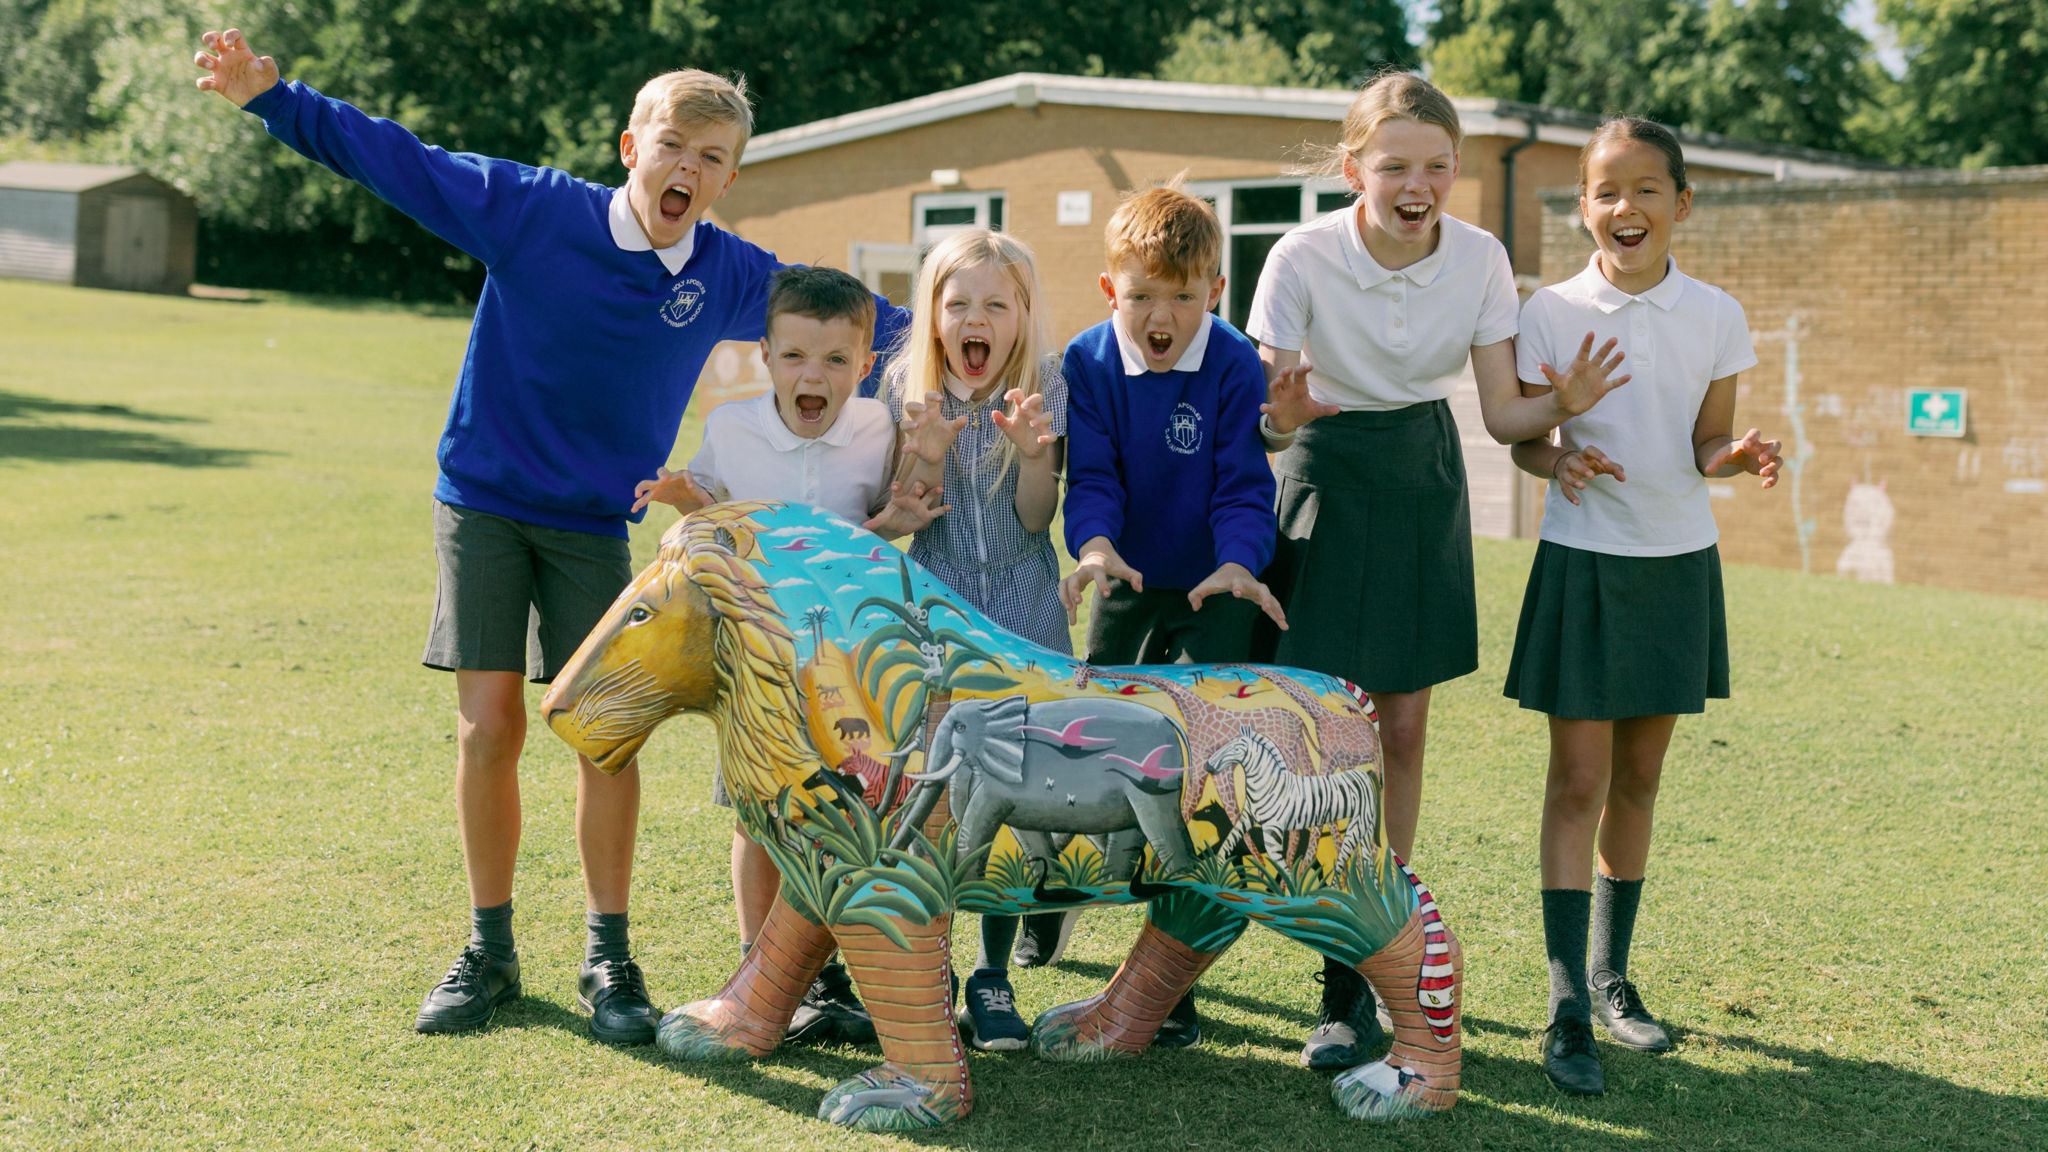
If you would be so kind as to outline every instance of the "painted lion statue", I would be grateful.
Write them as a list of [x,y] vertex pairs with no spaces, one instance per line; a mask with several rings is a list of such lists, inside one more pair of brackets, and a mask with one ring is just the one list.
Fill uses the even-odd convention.
[[658,1027],[661,1049],[681,1060],[754,1059],[776,1048],[805,988],[837,947],[869,1008],[886,1062],[832,1088],[819,1108],[821,1118],[860,1129],[917,1129],[964,1117],[972,1110],[971,1080],[950,1009],[948,935],[953,911],[1012,915],[1049,908],[1145,902],[1149,918],[1129,956],[1099,996],[1048,1010],[1033,1024],[1032,1049],[1043,1058],[1082,1062],[1143,1053],[1174,1004],[1253,921],[1359,970],[1391,1011],[1394,1040],[1386,1058],[1338,1076],[1332,1095],[1353,1118],[1391,1119],[1443,1111],[1456,1103],[1461,1069],[1461,950],[1419,879],[1387,849],[1380,826],[1380,747],[1368,699],[1341,679],[1256,665],[1093,667],[1006,634],[879,538],[817,509],[758,502],[711,505],[668,530],[656,560],[624,591],[544,697],[543,713],[555,733],[607,771],[625,766],[664,719],[689,709],[714,717],[720,766],[744,827],[775,859],[784,882],[755,946],[717,996],[671,1010]]

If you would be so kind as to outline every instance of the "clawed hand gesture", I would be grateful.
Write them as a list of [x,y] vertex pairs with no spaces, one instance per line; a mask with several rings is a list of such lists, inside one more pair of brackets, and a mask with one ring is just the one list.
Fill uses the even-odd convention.
[[1773,487],[1777,481],[1781,465],[1781,442],[1776,440],[1765,441],[1760,438],[1758,429],[1750,428],[1741,439],[1727,442],[1713,454],[1702,472],[1710,476],[1719,474],[1724,467],[1734,465],[1761,478],[1763,489]]
[[699,486],[687,471],[672,471],[664,467],[658,469],[656,478],[639,482],[635,488],[635,499],[630,512],[638,513],[655,500],[669,504],[682,513],[687,514],[716,502],[715,498]]
[[1597,475],[1610,475],[1620,482],[1626,482],[1622,464],[1610,459],[1597,447],[1589,445],[1583,448],[1564,453],[1553,463],[1553,475],[1559,483],[1560,491],[1570,503],[1576,506],[1581,503],[1578,493]]
[[1022,389],[1014,388],[1005,392],[1004,401],[1010,406],[1007,413],[999,409],[993,412],[991,417],[998,430],[1011,440],[1022,458],[1032,460],[1041,458],[1056,438],[1053,434],[1051,419],[1044,411],[1044,396],[1038,393],[1026,395]]
[[1124,579],[1135,591],[1142,591],[1142,575],[1125,562],[1107,538],[1098,536],[1083,544],[1077,568],[1060,583],[1060,597],[1070,625],[1076,622],[1078,609],[1084,594],[1084,586],[1093,582],[1098,598],[1109,595],[1111,579]]
[[1313,367],[1305,362],[1279,372],[1268,385],[1269,399],[1259,407],[1274,434],[1287,436],[1303,425],[1320,417],[1337,414],[1339,407],[1315,399],[1309,392],[1307,381]]
[[279,78],[278,68],[271,57],[254,55],[240,30],[231,28],[224,32],[206,31],[201,38],[206,50],[195,54],[194,63],[209,73],[195,81],[199,89],[218,93],[239,108],[275,85]]
[[1624,360],[1624,354],[1616,350],[1618,339],[1611,338],[1601,345],[1597,353],[1593,351],[1594,334],[1589,331],[1583,340],[1575,358],[1562,375],[1548,364],[1540,364],[1539,368],[1552,389],[1557,406],[1568,417],[1587,411],[1608,393],[1629,382],[1631,375],[1611,376]]
[[879,512],[863,523],[863,527],[891,539],[919,531],[952,510],[952,505],[942,503],[943,486],[926,486],[922,481],[900,482],[890,484],[890,499]]
[[1191,607],[1198,611],[1208,596],[1226,593],[1238,599],[1254,601],[1283,631],[1288,628],[1284,612],[1269,588],[1243,566],[1235,562],[1226,562],[1189,592],[1188,599]]
[[929,391],[922,402],[906,401],[903,406],[902,435],[902,449],[904,453],[932,465],[943,466],[946,454],[968,420],[966,414],[950,420],[942,415],[941,394]]

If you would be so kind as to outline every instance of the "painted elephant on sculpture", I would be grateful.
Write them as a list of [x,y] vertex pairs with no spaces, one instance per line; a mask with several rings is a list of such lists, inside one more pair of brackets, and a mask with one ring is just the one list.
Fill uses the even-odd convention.
[[1030,702],[1022,695],[954,702],[938,726],[927,762],[938,766],[918,779],[948,782],[951,811],[959,826],[958,852],[969,861],[1007,824],[1035,860],[1054,856],[1050,833],[1103,836],[1106,871],[1114,878],[1128,878],[1148,842],[1164,872],[1179,873],[1193,866],[1193,849],[1179,815],[1180,792],[1186,771],[1187,747],[1184,733],[1169,715],[1137,703],[1113,698]]

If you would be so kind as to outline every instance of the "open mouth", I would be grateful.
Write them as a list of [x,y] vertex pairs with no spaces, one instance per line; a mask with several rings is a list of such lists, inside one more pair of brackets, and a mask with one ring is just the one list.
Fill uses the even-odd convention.
[[965,337],[962,342],[961,350],[963,372],[970,377],[979,377],[987,371],[991,349],[987,340],[977,337]]
[[1146,339],[1151,355],[1155,358],[1164,358],[1172,348],[1174,343],[1174,337],[1171,332],[1161,331],[1151,331],[1146,334]]
[[659,201],[659,211],[664,220],[670,223],[680,222],[687,214],[692,201],[692,196],[688,189],[678,185],[671,185],[662,192]]
[[1613,230],[1612,235],[1614,240],[1621,247],[1631,249],[1637,247],[1646,239],[1647,230],[1640,228],[1624,228]]
[[1428,204],[1404,204],[1396,206],[1395,211],[1402,221],[1412,224],[1420,223],[1427,219],[1432,206]]
[[806,395],[796,397],[795,404],[799,420],[805,423],[814,424],[822,422],[828,402],[824,396]]

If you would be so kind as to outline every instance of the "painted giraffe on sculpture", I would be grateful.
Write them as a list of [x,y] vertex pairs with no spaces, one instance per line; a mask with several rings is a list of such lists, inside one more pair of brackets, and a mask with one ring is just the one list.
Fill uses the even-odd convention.
[[[1189,743],[1190,764],[1203,764],[1238,736],[1247,725],[1265,734],[1293,771],[1316,763],[1307,752],[1303,720],[1293,711],[1275,704],[1251,709],[1229,709],[1205,699],[1191,689],[1168,678],[1137,672],[1127,668],[1106,669],[1083,665],[1074,676],[1075,687],[1084,687],[1092,679],[1130,682],[1154,688],[1168,695],[1180,712]],[[1218,787],[1217,795],[1230,821],[1235,825],[1241,818],[1233,788]],[[1191,819],[1202,792],[1198,786],[1183,789],[1182,819]]]
[[1224,664],[1218,668],[1251,674],[1279,689],[1303,709],[1313,725],[1315,742],[1326,764],[1350,766],[1379,763],[1380,743],[1376,727],[1367,712],[1346,713],[1333,710],[1318,697],[1293,680],[1274,674],[1262,666],[1246,664]]

